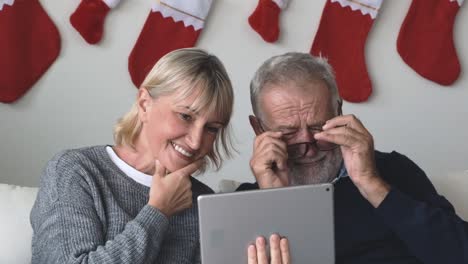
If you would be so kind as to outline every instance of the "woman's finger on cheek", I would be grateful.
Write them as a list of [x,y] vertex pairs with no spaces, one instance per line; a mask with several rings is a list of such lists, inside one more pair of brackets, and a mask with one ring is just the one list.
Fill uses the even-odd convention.
[[165,170],[164,166],[158,161],[160,160],[155,160],[155,166],[154,175],[152,176],[162,177],[164,176],[164,172]]

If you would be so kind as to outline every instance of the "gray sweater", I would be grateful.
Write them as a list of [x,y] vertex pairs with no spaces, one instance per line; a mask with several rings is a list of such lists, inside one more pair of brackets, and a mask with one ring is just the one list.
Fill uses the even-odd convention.
[[197,202],[196,197],[201,194],[214,193],[211,189],[192,177],[193,207],[173,216],[168,219],[157,209],[147,205],[149,197],[149,188],[136,182],[124,174],[113,162],[108,155],[104,146],[92,147],[65,151],[58,154],[49,162],[41,178],[40,189],[30,216],[33,231],[32,250],[32,263],[178,263],[200,263],[200,255]]

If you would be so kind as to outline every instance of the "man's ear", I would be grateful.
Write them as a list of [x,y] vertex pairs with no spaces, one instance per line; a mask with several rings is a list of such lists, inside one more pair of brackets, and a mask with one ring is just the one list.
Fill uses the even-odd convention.
[[141,122],[145,122],[148,118],[148,110],[150,106],[152,101],[152,97],[149,94],[148,90],[142,87],[140,87],[138,91],[137,105],[138,109],[138,116]]
[[337,109],[337,116],[341,116],[343,114],[342,110],[342,106],[343,102],[342,100],[338,100]]
[[263,133],[263,129],[261,127],[259,121],[255,116],[251,115],[249,115],[249,120],[252,127],[254,131],[257,136]]

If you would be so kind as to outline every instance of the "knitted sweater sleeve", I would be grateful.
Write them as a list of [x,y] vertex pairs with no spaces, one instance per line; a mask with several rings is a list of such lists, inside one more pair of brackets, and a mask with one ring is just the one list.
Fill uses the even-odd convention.
[[106,220],[98,213],[104,210],[98,207],[102,205],[93,199],[95,195],[90,189],[90,179],[82,176],[91,173],[84,167],[79,165],[73,159],[67,158],[66,155],[59,155],[48,163],[47,167],[41,179],[41,186],[30,216],[33,229],[32,255],[32,263],[148,263],[153,261],[159,253],[164,236],[169,224],[168,219],[158,210],[148,205],[144,206],[134,219],[127,223],[123,231],[111,240],[106,240]]

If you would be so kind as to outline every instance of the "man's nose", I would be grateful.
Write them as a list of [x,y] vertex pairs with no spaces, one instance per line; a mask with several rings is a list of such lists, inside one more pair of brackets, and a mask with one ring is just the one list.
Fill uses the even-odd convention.
[[299,134],[297,136],[297,141],[300,142],[310,142],[315,141],[314,136],[315,133],[310,130],[306,128],[307,129],[303,129],[299,130]]
[[305,150],[305,153],[303,153],[304,157],[312,157],[316,155],[319,151],[315,143],[316,141],[314,138],[314,134],[316,133],[308,129],[301,129],[298,136],[298,142],[309,142],[307,143],[315,142],[312,144],[308,144],[308,146]]

